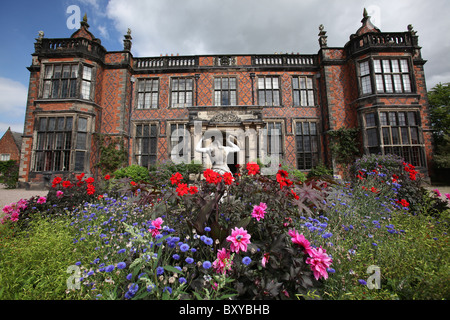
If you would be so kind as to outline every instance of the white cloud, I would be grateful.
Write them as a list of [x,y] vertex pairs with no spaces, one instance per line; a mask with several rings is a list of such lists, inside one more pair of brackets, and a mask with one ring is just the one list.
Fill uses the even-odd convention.
[[419,0],[323,0],[319,1],[315,0],[222,0],[218,1],[206,0],[110,0],[106,7],[105,14],[112,22],[118,32],[117,43],[121,45],[128,27],[132,29],[133,44],[132,51],[135,56],[157,56],[168,53],[184,55],[257,53],[294,52],[313,54],[318,52],[318,25],[323,24],[326,29],[329,47],[343,47],[361,25],[363,9],[367,8],[374,21],[383,32],[405,32],[410,23],[419,34],[419,44],[422,48],[423,58],[428,61],[425,67],[426,76],[430,80],[445,78],[450,81],[445,73],[450,66],[450,61],[447,57],[449,51],[443,48],[450,42],[450,34],[446,32],[450,27],[450,21],[447,16],[450,8],[450,2],[446,0],[423,1]]
[[106,26],[102,25],[103,26],[98,26],[97,29],[99,30],[101,38],[106,40],[109,39],[109,34],[108,30]]
[[23,118],[25,114],[27,97],[28,91],[26,87],[21,83],[17,81],[11,79],[0,77],[0,117],[5,120],[10,120],[14,121],[18,118],[22,117]]
[[6,78],[0,77],[0,119],[2,120],[0,123],[0,138],[10,126],[11,130],[17,132],[23,132],[25,115],[27,96],[28,90],[22,83]]

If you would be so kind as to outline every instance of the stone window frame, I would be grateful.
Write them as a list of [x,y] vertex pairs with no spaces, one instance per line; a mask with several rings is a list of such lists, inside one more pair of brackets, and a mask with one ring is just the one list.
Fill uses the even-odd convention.
[[[79,172],[90,173],[90,145],[93,132],[94,118],[92,115],[76,113],[65,113],[43,113],[36,116],[35,123],[35,129],[33,135],[32,162],[32,171],[37,172]],[[84,127],[80,128],[81,119],[86,121]],[[54,124],[50,125],[50,119],[55,119]],[[63,126],[59,125],[61,117],[63,120]],[[67,123],[69,118],[71,118],[71,123],[69,127]],[[44,125],[42,119],[46,119]],[[51,145],[44,146],[49,143]]]
[[[170,108],[182,108],[194,106],[195,92],[194,88],[195,86],[195,80],[193,76],[174,76],[170,78]],[[177,89],[174,84],[174,80],[190,80],[192,84],[190,89],[187,89],[187,81],[185,84],[184,89],[180,89],[179,84]],[[190,103],[187,103],[189,94],[190,92]],[[184,101],[184,102],[179,103],[182,96]],[[175,97],[177,101],[175,104],[174,99]]]
[[[161,84],[159,77],[148,77],[144,78],[138,78],[136,86],[136,110],[159,109],[160,89]],[[151,82],[151,88],[148,88],[146,84]]]
[[[281,77],[278,75],[258,75],[257,80],[256,87],[257,93],[258,105],[269,107],[277,107],[282,105],[281,82]],[[278,80],[276,82],[276,88],[274,88],[274,80]],[[271,98],[268,100],[269,94]]]
[[[378,108],[380,109],[368,111],[362,114],[363,134],[364,150],[366,154],[374,153],[389,154],[395,154],[402,157],[407,162],[419,167],[426,168],[427,166],[425,155],[425,148],[422,128],[421,127],[420,110],[417,108]],[[369,137],[368,130],[375,130],[376,138],[378,145],[369,145]],[[374,114],[375,124],[367,122],[367,114]]]
[[413,93],[412,87],[411,66],[407,57],[383,57],[381,58],[376,58],[372,59],[373,67],[375,89],[377,93]]
[[371,61],[370,59],[366,59],[364,60],[358,61],[358,65],[357,70],[358,80],[360,95],[366,95],[373,94],[372,82],[372,70]]
[[171,157],[171,152],[173,148],[181,142],[179,137],[179,141],[172,141],[173,126],[177,127],[177,129],[181,129],[180,128],[184,129],[188,133],[186,137],[190,140],[188,142],[188,146],[190,149],[188,150],[189,156],[189,161],[191,160],[192,156],[191,157],[192,145],[192,139],[191,134],[188,127],[188,122],[184,121],[168,121],[167,126],[166,132],[168,132],[167,139],[168,150],[168,154],[169,160]]
[[[411,57],[407,56],[371,56],[358,61],[356,69],[360,96],[365,96],[373,94],[384,94],[388,95],[403,94],[412,94],[416,93],[416,88],[414,80],[414,71]],[[401,86],[401,89],[396,90],[396,84]],[[384,63],[381,61],[386,61],[389,63]],[[390,88],[392,85],[392,91]]]
[[3,153],[1,154],[0,155],[0,161],[9,161],[11,156],[11,154],[7,153]]
[[[160,126],[159,122],[153,121],[142,121],[134,123],[133,144],[133,158],[135,164],[149,168],[151,165],[156,164],[158,155],[158,143],[160,132]],[[143,143],[148,138],[148,151],[144,153],[145,147]],[[140,126],[149,126],[148,132],[148,136],[146,136],[144,131],[145,127],[140,128]],[[148,156],[148,161],[146,160],[142,161],[143,156]],[[155,127],[154,135],[152,135],[152,127]],[[144,150],[142,149],[144,146]]]
[[[213,100],[214,106],[234,106],[238,105],[238,77],[234,75],[222,75],[220,76],[215,76],[213,80]],[[229,104],[223,104],[225,98],[224,93],[228,93],[228,98]],[[227,88],[223,88],[223,79],[228,79],[228,83]],[[234,88],[230,88],[229,80],[234,80]],[[220,78],[220,89],[216,86],[218,82]],[[232,102],[232,93],[234,93],[234,105]]]
[[[295,144],[296,164],[296,169],[306,171],[310,170],[314,167],[319,164],[320,160],[321,152],[321,139],[320,128],[318,119],[293,119],[292,124],[292,130],[294,137]],[[309,150],[305,150],[305,136],[309,137]],[[302,149],[304,150],[299,151],[298,144],[298,137],[302,137]],[[311,134],[312,124],[314,124],[315,130],[315,134]],[[307,164],[306,154],[310,155],[310,160]],[[307,122],[308,126],[308,131],[304,130],[304,126]],[[298,134],[299,123],[301,126],[301,134]],[[315,137],[315,144],[311,138],[311,137]],[[302,164],[300,167],[300,160],[302,160]]]
[[[260,145],[259,152],[261,157],[265,157],[267,155],[271,155],[271,130],[276,128],[269,128],[273,125],[279,125],[280,133],[281,133],[280,138],[280,150],[279,155],[283,160],[286,153],[285,146],[285,138],[286,134],[285,129],[285,121],[282,119],[264,119],[264,126],[261,130],[266,130],[265,133],[266,137],[263,137],[261,143],[260,141]],[[266,143],[263,143],[265,139]]]
[[[317,106],[316,100],[314,76],[304,75],[293,75],[292,78],[292,103],[293,107],[312,107]],[[304,84],[306,85],[303,89],[301,83],[301,79],[305,80]],[[311,84],[311,87],[308,87],[308,84]],[[306,103],[302,103],[306,101]],[[298,101],[298,103],[295,102]]]
[[[58,62],[46,61],[42,63],[41,72],[41,83],[42,83],[39,96],[43,99],[79,99],[93,101],[95,84],[96,67],[94,65],[77,60],[69,62]],[[54,79],[56,67],[60,67],[60,75],[58,78]],[[85,78],[85,68],[90,68],[90,78]],[[65,67],[70,67],[69,73],[66,77],[64,71]],[[54,82],[58,83],[56,96],[53,92],[55,89]],[[83,92],[87,92],[88,98],[84,97]],[[66,89],[67,94],[64,94],[64,87],[68,88]],[[88,86],[83,85],[88,82]],[[50,73],[46,71],[50,69]],[[66,87],[64,83],[67,83]]]

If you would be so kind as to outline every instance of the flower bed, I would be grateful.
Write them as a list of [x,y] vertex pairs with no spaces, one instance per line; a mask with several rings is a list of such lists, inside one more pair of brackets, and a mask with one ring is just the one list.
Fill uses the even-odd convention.
[[[353,183],[338,183],[334,181],[308,180],[303,182],[290,178],[288,173],[281,168],[274,177],[260,175],[260,167],[255,163],[249,163],[234,175],[228,173],[221,175],[211,170],[205,170],[201,182],[192,184],[179,173],[174,173],[166,185],[160,183],[156,186],[148,182],[124,180],[112,182],[113,178],[108,175],[98,182],[79,174],[71,180],[55,179],[48,196],[5,207],[3,211],[8,215],[2,222],[26,229],[29,221],[41,216],[64,220],[73,237],[72,282],[64,294],[66,298],[81,299],[299,299],[315,297],[337,299],[369,297],[383,299],[408,298],[417,282],[409,278],[399,279],[398,270],[389,265],[386,256],[392,257],[392,248],[410,239],[411,234],[420,230],[434,240],[422,239],[438,258],[448,262],[447,233],[448,203],[440,202],[440,217],[426,215],[421,212],[420,217],[426,224],[409,230],[411,222],[419,219],[417,211],[411,212],[408,199],[402,197],[402,186],[417,178],[412,167],[404,163],[405,172],[385,172],[379,166],[370,171],[360,167]],[[381,289],[369,291],[367,270],[368,266],[377,266],[381,271]],[[437,196],[430,195],[423,203],[436,208]],[[445,288],[436,291],[437,296],[444,298],[449,293]],[[433,270],[439,276],[446,275],[445,267]],[[110,187],[121,185],[120,194]],[[433,265],[439,262],[430,257],[427,261]]]

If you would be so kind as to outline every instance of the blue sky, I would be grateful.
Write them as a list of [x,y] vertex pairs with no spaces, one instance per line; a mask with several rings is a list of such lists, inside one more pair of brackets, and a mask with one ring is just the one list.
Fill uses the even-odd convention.
[[123,49],[123,35],[131,27],[133,40],[132,52],[134,56],[156,56],[170,54],[190,55],[195,54],[222,54],[291,52],[309,54],[318,53],[318,25],[323,24],[327,33],[329,46],[343,47],[350,37],[360,26],[363,8],[367,8],[374,24],[384,32],[391,31],[396,32],[407,31],[407,24],[412,24],[419,35],[419,43],[422,47],[422,56],[426,60],[425,69],[428,90],[438,83],[450,82],[450,60],[448,54],[450,47],[450,18],[450,0],[425,1],[421,0],[253,0],[47,0],[40,1],[17,0],[1,2],[0,26],[3,36],[3,44],[0,53],[0,138],[9,126],[14,131],[23,132],[23,127],[30,72],[26,69],[31,63],[31,55],[34,51],[34,43],[40,30],[44,31],[46,38],[60,38],[69,37],[76,30],[68,28],[67,21],[73,12],[67,13],[68,6],[74,5],[80,7],[81,17],[87,12],[90,31],[102,41],[102,45],[110,51]]

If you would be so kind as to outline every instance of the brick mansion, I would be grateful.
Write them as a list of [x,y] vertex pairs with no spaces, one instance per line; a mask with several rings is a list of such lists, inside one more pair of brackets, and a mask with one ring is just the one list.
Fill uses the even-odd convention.
[[[182,141],[185,146],[183,156],[186,161],[198,161],[208,166],[208,157],[194,149],[198,145],[207,146],[206,132],[224,132],[223,145],[231,140],[240,150],[229,154],[229,167],[233,172],[235,164],[243,164],[275,153],[285,163],[306,172],[320,163],[336,168],[330,148],[329,133],[342,128],[359,128],[361,153],[397,154],[426,174],[431,165],[432,146],[423,58],[416,33],[410,25],[402,32],[384,32],[374,26],[365,10],[361,27],[349,36],[348,42],[342,47],[328,47],[326,30],[321,24],[318,35],[318,52],[314,54],[231,54],[175,56],[136,57],[131,53],[132,41],[131,30],[124,37],[122,51],[107,51],[91,32],[86,18],[81,21],[79,29],[68,38],[45,38],[41,31],[36,41],[31,64],[28,68],[30,76],[19,172],[19,186],[50,184],[54,176],[82,172],[96,177],[99,173],[96,164],[100,156],[100,149],[95,136],[99,134],[122,139],[128,154],[128,163],[148,167],[155,163],[171,159],[172,149]],[[280,148],[271,148],[274,143]]]

